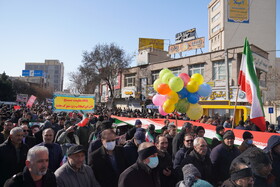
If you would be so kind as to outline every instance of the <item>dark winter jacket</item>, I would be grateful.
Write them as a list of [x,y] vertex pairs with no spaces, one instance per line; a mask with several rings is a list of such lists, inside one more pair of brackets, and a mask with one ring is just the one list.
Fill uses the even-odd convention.
[[175,156],[177,152],[180,148],[184,146],[183,143],[184,140],[185,130],[182,129],[173,139],[172,144],[172,158],[175,158]]
[[226,180],[230,177],[229,170],[232,160],[237,157],[240,153],[240,151],[234,146],[230,148],[223,143],[221,143],[221,144],[215,147],[212,151],[210,155],[210,158],[213,165],[213,170],[214,178],[216,181],[216,182],[220,181],[221,182]]
[[272,135],[268,141],[267,146],[264,150],[268,155],[272,163],[272,169],[271,173],[276,177],[276,181],[275,181],[277,186],[280,186],[280,155],[273,150],[274,147],[280,144],[280,136],[274,135],[273,136]]
[[[158,151],[159,164],[158,167],[160,178],[161,183],[161,187],[172,187],[176,184],[176,180],[175,173],[173,167],[171,155],[167,152],[164,152]],[[169,176],[165,176],[163,173],[164,169],[165,170],[167,169],[171,171],[171,175]]]
[[124,156],[124,152],[123,147],[116,146],[114,150],[114,157],[116,162],[117,168],[117,172],[113,167],[109,156],[106,152],[105,148],[102,146],[91,154],[91,155],[88,156],[91,157],[89,164],[93,170],[97,180],[102,187],[117,187],[118,183],[119,175],[127,168],[127,164]]
[[128,166],[130,166],[136,162],[138,157],[138,151],[137,153],[138,148],[133,141],[129,141],[124,147],[124,151],[126,160],[127,160]]
[[[24,172],[19,173],[15,175],[11,178],[7,180],[4,186],[5,187],[36,187],[36,186],[30,174],[29,170],[25,167],[23,171]],[[48,171],[47,172],[42,178],[42,187],[57,187],[55,175],[52,172]]]
[[49,164],[48,169],[49,167],[50,171],[54,172],[59,168],[63,158],[63,155],[62,150],[59,144],[55,143],[50,144],[46,144],[43,142],[37,145],[40,146],[44,146],[48,148],[49,154]]
[[182,161],[179,167],[177,168],[176,169],[177,177],[180,176],[180,180],[184,179],[183,178],[182,168],[187,164],[192,164],[197,168],[201,175],[201,179],[205,180],[211,183],[213,182],[213,176],[212,178],[213,173],[213,169],[211,161],[209,155],[206,155],[204,158],[199,155],[195,150],[192,150]]
[[173,168],[175,169],[180,166],[181,163],[185,156],[185,154],[189,154],[193,149],[194,148],[186,148],[184,145],[183,147],[179,149],[177,153],[176,152],[175,157],[173,163]]
[[118,183],[118,187],[160,187],[160,181],[159,174],[157,168],[153,169],[151,169],[146,165],[138,160],[137,161],[137,162],[125,170],[120,176]]
[[27,155],[28,149],[27,145],[23,144],[22,143],[19,149],[19,160],[17,157],[17,153],[16,149],[12,143],[10,138],[8,138],[4,143],[0,145],[0,186],[3,186],[4,182],[9,178],[18,173],[22,171],[25,166],[25,163]]

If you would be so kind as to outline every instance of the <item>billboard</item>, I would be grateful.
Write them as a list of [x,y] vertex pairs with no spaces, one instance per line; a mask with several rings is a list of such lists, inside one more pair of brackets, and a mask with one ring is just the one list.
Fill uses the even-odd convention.
[[43,77],[44,73],[43,74],[43,70],[22,70],[22,76],[30,76],[34,77],[32,76],[37,77]]
[[178,44],[176,43],[181,43],[187,41],[192,40],[196,38],[196,29],[194,28],[183,32],[177,33],[175,36],[175,43]]
[[159,39],[145,38],[139,38],[139,50],[145,49],[148,48],[153,48],[158,49],[163,51],[164,49],[164,41],[163,39]]
[[169,47],[168,51],[170,55],[173,54],[182,52],[196,49],[200,48],[204,48],[205,40],[205,39],[203,36],[202,38],[198,38],[194,40],[189,41],[177,44],[171,45]]
[[249,0],[228,0],[228,22],[241,23],[249,23]]
[[28,95],[26,94],[17,94],[16,99],[17,102],[27,102],[28,100]]
[[76,110],[80,111],[81,110],[85,112],[93,112],[94,110],[95,103],[95,99],[93,95],[79,95],[61,94],[54,94],[53,103],[53,108],[54,112],[61,112],[59,111],[71,112]]

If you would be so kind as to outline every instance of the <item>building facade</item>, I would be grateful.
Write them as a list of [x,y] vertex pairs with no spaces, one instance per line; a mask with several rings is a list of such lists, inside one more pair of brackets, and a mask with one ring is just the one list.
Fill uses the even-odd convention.
[[58,60],[45,60],[45,62],[44,63],[36,62],[26,62],[25,65],[25,70],[41,70],[44,72],[44,76],[46,85],[46,89],[47,88],[53,91],[63,91],[64,73],[64,64]]

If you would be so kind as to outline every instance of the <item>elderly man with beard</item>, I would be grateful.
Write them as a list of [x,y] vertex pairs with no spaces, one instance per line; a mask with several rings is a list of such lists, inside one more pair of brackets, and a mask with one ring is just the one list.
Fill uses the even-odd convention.
[[48,150],[46,147],[40,146],[35,146],[29,150],[27,156],[25,163],[26,166],[22,172],[15,175],[11,178],[7,180],[4,186],[5,187],[30,187],[34,186],[39,187],[57,187],[56,182],[55,175],[48,170]]
[[155,146],[157,147],[158,151],[159,164],[158,167],[160,175],[161,187],[165,187],[174,186],[176,182],[176,178],[175,178],[172,166],[173,166],[171,155],[167,152],[168,146],[168,139],[163,135],[159,135],[158,137],[157,135],[155,142]]

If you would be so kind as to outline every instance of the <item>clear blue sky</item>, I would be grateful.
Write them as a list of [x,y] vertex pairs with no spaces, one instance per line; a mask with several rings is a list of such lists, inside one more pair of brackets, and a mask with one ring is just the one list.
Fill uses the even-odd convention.
[[[138,37],[149,38],[170,39],[171,43],[174,43],[175,34],[188,29],[196,28],[199,37],[206,37],[206,46],[203,51],[208,52],[208,16],[207,7],[210,0],[178,0],[174,1],[168,0],[97,0],[83,0],[79,1],[67,0],[49,0],[45,1],[31,0],[0,0],[0,7],[0,73],[5,72],[11,76],[19,76],[24,68],[24,62],[44,62],[45,59],[57,59],[64,63],[65,67],[65,77],[66,87],[68,83],[68,73],[76,70],[81,63],[82,59],[82,52],[86,50],[90,50],[98,43],[104,44],[113,42],[123,48],[127,53],[132,54],[136,53],[138,48]],[[280,3],[277,1],[277,49],[280,50]],[[280,56],[279,51],[276,56]],[[136,65],[135,61],[132,65]]]

